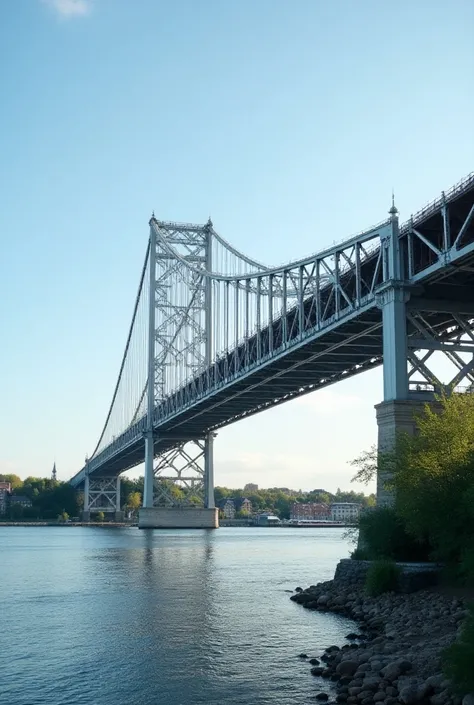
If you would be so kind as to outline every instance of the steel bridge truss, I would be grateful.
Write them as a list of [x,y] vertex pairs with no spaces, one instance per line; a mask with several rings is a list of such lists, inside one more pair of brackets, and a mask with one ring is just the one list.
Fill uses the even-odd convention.
[[[456,324],[449,329],[441,336],[437,333],[423,315],[424,311],[416,311],[411,308],[407,315],[407,322],[419,332],[419,337],[409,337],[407,342],[409,367],[408,376],[409,387],[410,391],[427,391],[437,395],[449,394],[455,391],[472,391],[474,383],[474,317],[464,316],[454,313]],[[450,364],[451,375],[446,381],[442,381],[440,373],[435,371],[433,364],[437,353],[442,353],[444,357]]]
[[91,477],[87,476],[85,483],[84,496],[84,510],[92,514],[100,512],[109,513],[116,513],[120,511],[120,476],[116,477]]
[[191,506],[196,505],[205,506],[205,440],[181,444],[158,457],[154,467],[154,506]]
[[[418,394],[432,394],[474,384],[474,308],[465,298],[474,275],[474,174],[409,219],[399,230],[397,212],[393,205],[389,218],[373,228],[315,255],[275,268],[266,267],[237,252],[216,233],[210,220],[204,225],[180,224],[150,219],[149,260],[137,299],[137,320],[143,321],[144,301],[148,312],[147,328],[147,355],[140,357],[139,394],[134,396],[131,412],[120,387],[133,387],[133,377],[119,381],[100,442],[88,464],[88,472],[99,472],[121,452],[145,436],[146,464],[145,506],[170,501],[171,481],[197,490],[203,484],[205,501],[209,501],[211,487],[205,464],[212,458],[212,443],[203,440],[207,433],[229,422],[372,367],[384,361],[384,399],[399,399]],[[240,409],[215,424],[199,427],[193,452],[184,449],[183,438],[155,462],[156,433],[198,404],[247,377],[265,370],[281,359],[270,395],[256,400],[253,408]],[[282,360],[290,360],[291,370],[306,367],[322,359],[320,376],[290,387],[282,381],[287,369]],[[452,372],[438,370],[440,353],[452,365]],[[303,354],[307,346],[312,346],[310,355]],[[125,355],[121,370],[128,370]],[[340,359],[349,354],[346,366]],[[373,313],[382,308],[382,318]]]

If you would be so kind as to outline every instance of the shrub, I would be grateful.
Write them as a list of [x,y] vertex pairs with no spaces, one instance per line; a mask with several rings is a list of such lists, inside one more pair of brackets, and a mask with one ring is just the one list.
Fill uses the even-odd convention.
[[367,573],[365,585],[366,592],[369,596],[374,597],[386,592],[395,591],[398,586],[400,571],[397,565],[392,561],[385,561],[381,560],[373,563],[370,567]]
[[382,507],[363,513],[359,520],[359,527],[366,553],[370,559],[388,559],[404,561],[420,561],[427,560],[429,555],[429,547],[427,543],[415,540],[406,532],[404,521],[396,514],[394,509]]
[[356,548],[351,554],[351,556],[350,556],[352,560],[360,560],[358,561],[370,560],[370,555],[368,551],[366,549],[362,548]]
[[469,608],[470,614],[465,622],[460,636],[458,640],[444,651],[442,659],[443,661],[443,670],[446,676],[451,679],[455,687],[461,695],[470,692],[474,692],[474,607],[472,604]]
[[472,563],[467,554],[474,541],[474,394],[454,394],[440,399],[436,410],[425,409],[424,413],[417,418],[418,433],[413,436],[401,435],[397,442],[397,462],[394,477],[397,514],[401,517],[410,534],[416,538],[423,539],[428,536],[433,550],[432,557],[436,560],[455,566],[466,557],[462,572],[466,578],[472,577]]

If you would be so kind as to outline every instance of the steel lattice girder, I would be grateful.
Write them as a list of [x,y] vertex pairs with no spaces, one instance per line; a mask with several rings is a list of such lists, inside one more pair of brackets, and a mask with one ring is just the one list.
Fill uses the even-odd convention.
[[91,476],[89,479],[89,498],[88,509],[92,512],[96,511],[113,512],[120,510],[120,506],[117,507],[117,477],[97,477]]
[[[199,498],[201,505],[204,501],[204,459],[205,443],[202,439],[189,443],[181,442],[175,447],[159,456],[154,467],[154,493],[153,502],[154,506],[166,505],[171,506],[178,506],[194,503],[194,497]],[[171,493],[171,486],[177,486],[188,491],[184,498],[178,500]]]

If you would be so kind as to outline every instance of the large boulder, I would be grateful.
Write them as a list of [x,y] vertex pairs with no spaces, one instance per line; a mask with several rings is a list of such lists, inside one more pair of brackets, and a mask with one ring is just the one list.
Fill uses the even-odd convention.
[[430,701],[431,705],[445,705],[450,699],[450,693],[446,690],[431,696]]
[[341,676],[350,676],[354,675],[357,670],[359,665],[358,662],[351,660],[344,660],[338,664],[336,669],[336,673]]
[[425,699],[429,691],[429,686],[426,685],[426,683],[413,683],[405,686],[401,689],[398,697],[400,701],[406,705],[413,705]]
[[399,662],[394,662],[396,663],[392,663],[381,669],[381,674],[385,680],[392,682],[398,679],[402,674],[402,670]]
[[443,674],[436,674],[426,679],[426,684],[434,690],[439,690],[440,687],[444,680],[445,679]]

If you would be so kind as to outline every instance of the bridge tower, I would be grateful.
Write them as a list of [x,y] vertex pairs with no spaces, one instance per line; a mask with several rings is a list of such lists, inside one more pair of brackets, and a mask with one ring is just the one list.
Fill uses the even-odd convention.
[[212,271],[212,223],[210,219],[204,226],[179,224],[159,221],[153,216],[150,221],[149,259],[148,363],[145,445],[145,471],[143,505],[139,515],[139,528],[217,528],[218,521],[214,498],[213,445],[215,433],[208,433],[203,437],[196,438],[185,428],[180,436],[155,431],[155,409],[175,388],[177,383],[196,376],[208,369],[212,361],[212,279],[205,274]]
[[[384,272],[383,283],[376,289],[376,301],[382,311],[383,333],[383,401],[375,406],[378,429],[378,448],[381,453],[392,450],[399,432],[416,433],[416,419],[427,403],[435,410],[440,409],[439,394],[452,394],[458,385],[466,381],[471,389],[474,384],[474,358],[472,342],[472,328],[465,317],[472,317],[473,307],[455,300],[432,300],[426,296],[424,287],[412,282],[413,259],[417,256],[414,241],[439,256],[443,253],[411,223],[408,237],[400,238],[398,212],[392,199],[390,212],[390,226],[381,239]],[[389,484],[391,472],[379,470],[377,481],[377,505],[390,507],[395,499]],[[433,312],[451,314],[456,323],[443,340],[428,319]],[[443,224],[442,249],[447,253],[450,243],[450,219],[448,206],[445,202],[441,210]],[[438,374],[440,353],[449,361],[452,371],[447,382],[443,382]],[[467,336],[470,342],[463,340]]]

